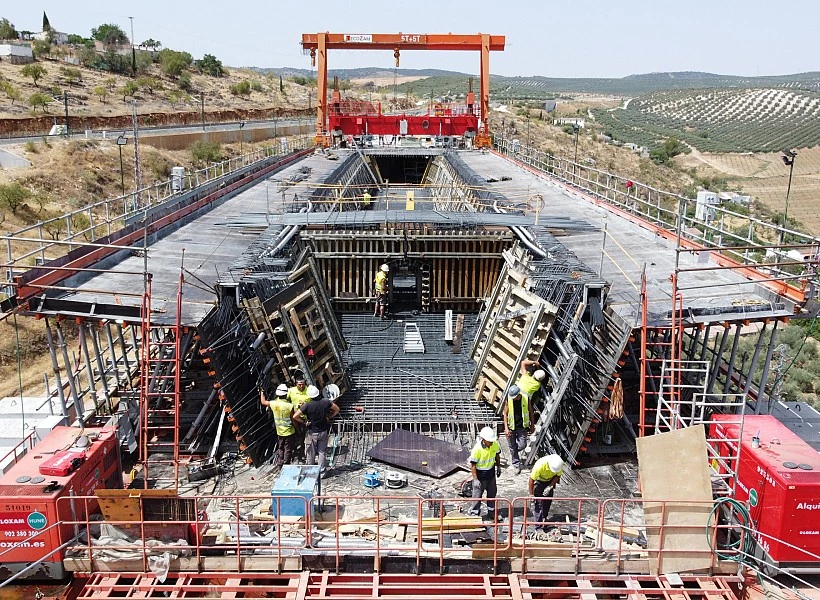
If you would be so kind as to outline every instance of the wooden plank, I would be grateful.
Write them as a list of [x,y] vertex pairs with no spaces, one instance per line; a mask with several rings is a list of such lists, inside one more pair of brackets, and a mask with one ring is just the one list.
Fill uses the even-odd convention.
[[713,554],[709,548],[706,528],[711,510],[712,492],[708,462],[705,432],[703,424],[680,430],[639,438],[637,444],[642,496],[645,501],[667,501],[665,506],[649,502],[644,507],[651,574],[683,573],[710,568]]

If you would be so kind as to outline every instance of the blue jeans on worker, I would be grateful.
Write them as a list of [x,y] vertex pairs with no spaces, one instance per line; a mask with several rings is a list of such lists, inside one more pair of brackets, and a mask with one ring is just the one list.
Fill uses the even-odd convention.
[[511,430],[507,437],[510,449],[511,462],[514,467],[521,467],[519,452],[525,448],[528,433],[527,429],[522,428]]

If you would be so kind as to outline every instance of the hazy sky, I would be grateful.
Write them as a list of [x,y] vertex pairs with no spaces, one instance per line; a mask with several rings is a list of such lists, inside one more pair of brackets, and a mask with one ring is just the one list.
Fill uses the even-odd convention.
[[[91,27],[108,22],[118,23],[130,35],[129,15],[134,17],[134,36],[138,43],[150,37],[159,40],[167,47],[187,50],[197,58],[211,52],[229,66],[310,67],[309,57],[301,55],[301,33],[324,31],[339,33],[488,33],[506,35],[506,50],[491,55],[491,73],[505,75],[539,75],[561,77],[615,77],[655,71],[702,71],[742,75],[781,74],[820,70],[820,1],[816,0],[686,0],[678,3],[659,0],[578,0],[556,3],[519,0],[383,0],[243,1],[139,0],[132,3],[84,0],[3,3],[0,12],[20,29],[39,31],[44,9],[56,30],[89,36]],[[402,56],[402,68],[440,68],[475,73],[479,68],[477,52],[404,52]],[[329,68],[376,66],[393,68],[392,52],[330,51]]]

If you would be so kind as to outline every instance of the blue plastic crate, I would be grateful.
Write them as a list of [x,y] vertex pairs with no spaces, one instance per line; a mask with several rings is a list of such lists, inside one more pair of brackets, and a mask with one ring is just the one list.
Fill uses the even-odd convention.
[[306,516],[306,509],[314,496],[321,494],[320,474],[319,467],[315,465],[310,466],[302,465],[284,465],[272,489],[271,515],[275,517],[280,515],[291,517]]

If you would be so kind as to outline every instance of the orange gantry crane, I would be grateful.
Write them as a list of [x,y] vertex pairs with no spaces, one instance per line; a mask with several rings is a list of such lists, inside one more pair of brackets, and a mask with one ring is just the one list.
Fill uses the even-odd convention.
[[407,34],[403,33],[391,34],[333,34],[325,32],[314,34],[302,34],[302,48],[310,52],[312,64],[318,68],[317,130],[316,137],[317,146],[329,144],[327,77],[327,51],[331,49],[366,50],[392,50],[398,67],[402,50],[441,50],[480,51],[479,115],[482,122],[481,130],[477,132],[475,143],[477,147],[488,147],[490,143],[488,120],[489,108],[489,59],[490,51],[503,51],[505,46],[505,36],[482,34]]

